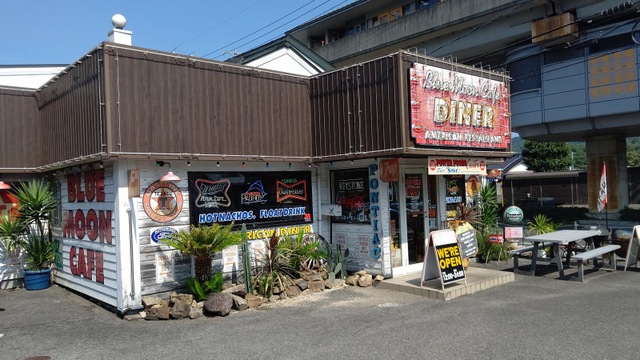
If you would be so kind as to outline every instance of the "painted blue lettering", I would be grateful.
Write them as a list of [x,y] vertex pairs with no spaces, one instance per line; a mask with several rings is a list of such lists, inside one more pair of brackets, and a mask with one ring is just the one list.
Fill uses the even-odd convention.
[[371,180],[370,178],[370,188],[374,190],[377,189],[379,184],[378,185],[378,180],[376,178],[372,178]]
[[369,175],[371,176],[375,176],[375,172],[378,170],[378,166],[377,164],[373,164],[369,166]]
[[373,205],[369,207],[373,217],[378,217],[378,213],[379,207],[378,205]]
[[381,255],[381,249],[379,247],[376,247],[372,248],[370,252],[371,252],[371,257],[375,259],[379,259]]
[[371,192],[370,195],[370,202],[373,204],[377,204],[379,201],[379,192]]

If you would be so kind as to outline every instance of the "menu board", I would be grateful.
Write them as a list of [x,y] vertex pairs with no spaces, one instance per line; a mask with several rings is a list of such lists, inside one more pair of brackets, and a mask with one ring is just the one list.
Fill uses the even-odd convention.
[[475,256],[478,250],[478,246],[476,237],[475,230],[468,222],[464,222],[462,225],[458,226],[455,230],[457,238],[461,248],[461,254],[462,258],[469,258]]

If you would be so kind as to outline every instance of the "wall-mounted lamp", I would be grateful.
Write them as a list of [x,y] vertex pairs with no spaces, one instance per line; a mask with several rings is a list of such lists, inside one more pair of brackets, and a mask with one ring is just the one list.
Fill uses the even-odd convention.
[[266,164],[266,168],[269,168],[269,164],[270,166],[269,162],[266,162],[265,166]]
[[243,168],[247,166],[246,165],[244,161],[243,160],[242,165]]
[[292,165],[292,163],[289,163],[288,166],[289,169],[291,169]]
[[104,168],[104,164],[103,161],[100,161],[99,164],[99,168],[102,169]]
[[156,166],[162,167],[166,164],[169,165],[169,170],[166,175],[165,175],[159,179],[162,181],[180,181],[180,178],[172,172],[171,165],[169,162],[161,161],[156,161]]
[[220,167],[220,163],[218,160],[216,163],[216,167]]
[[1,179],[0,182],[0,190],[7,190],[11,189],[11,186],[3,181]]
[[190,167],[191,166],[191,162],[189,161],[187,161],[187,166]]

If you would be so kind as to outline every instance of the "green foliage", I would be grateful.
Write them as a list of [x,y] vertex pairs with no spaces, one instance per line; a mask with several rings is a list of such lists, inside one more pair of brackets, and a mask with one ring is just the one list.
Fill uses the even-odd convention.
[[184,254],[193,255],[197,257],[208,257],[230,246],[238,245],[242,244],[241,234],[232,232],[233,223],[226,226],[215,223],[211,226],[198,226],[192,225],[188,231],[182,231],[167,238],[161,240],[163,243],[173,247],[177,250]]
[[221,272],[216,272],[210,279],[206,281],[202,284],[196,278],[192,277],[187,278],[186,283],[187,290],[191,293],[198,302],[201,301],[207,300],[210,293],[218,293],[222,291],[224,281],[223,276]]
[[188,231],[181,231],[167,238],[161,240],[161,242],[175,248],[183,254],[188,254],[194,256],[196,260],[196,279],[203,282],[211,276],[211,265],[210,256],[228,247],[236,245],[241,245],[243,241],[241,234],[232,231],[233,223],[225,226],[215,223],[211,226],[191,226]]
[[311,265],[321,262],[325,256],[318,248],[318,241],[309,241],[309,237],[302,233],[295,236],[286,236],[281,238],[278,246],[288,249],[291,253],[290,260],[291,267],[298,270],[308,270]]
[[583,142],[570,142],[568,144],[570,151],[570,160],[573,153],[573,158],[571,163],[573,170],[586,170],[586,144]]
[[23,242],[21,246],[25,253],[25,263],[28,270],[34,271],[48,269],[55,257],[55,250],[53,241],[31,235],[28,240]]
[[549,142],[538,142],[525,140],[522,150],[523,162],[527,165],[529,169],[537,172],[556,171],[567,170],[571,164],[571,160],[570,155],[571,151],[567,143]]
[[18,215],[25,226],[28,235],[24,241],[20,241],[19,244],[24,251],[25,260],[28,270],[41,270],[48,269],[55,257],[55,249],[51,229],[51,220],[52,214],[58,205],[58,201],[51,185],[47,182],[43,180],[33,180],[27,183],[21,183],[14,193],[18,199],[19,205]]
[[281,245],[281,239],[274,234],[266,243],[266,250],[258,258],[258,264],[253,275],[253,286],[258,292],[262,296],[269,298],[273,295],[274,287],[277,286],[281,289],[285,289],[286,285],[292,285],[292,279],[298,276],[298,269],[291,264],[300,264],[299,259],[295,260],[291,258],[299,256],[288,246],[285,240]]
[[535,234],[539,235],[555,231],[561,224],[554,223],[550,218],[545,215],[541,214],[537,214],[532,221],[527,222],[526,226],[528,227],[527,234],[535,233]]
[[498,229],[498,217],[499,219],[498,208],[497,193],[495,187],[489,183],[480,188],[474,199],[477,213],[476,230],[479,235],[488,237],[489,234],[495,233]]
[[0,218],[0,240],[3,244],[5,249],[6,249],[7,253],[12,253],[20,246],[21,236],[25,233],[26,229],[25,225],[21,218],[12,217],[8,215],[2,215]]
[[627,166],[632,167],[640,166],[640,137],[634,137],[630,138],[627,138]]
[[332,245],[325,242],[323,247],[325,247],[324,252],[326,255],[326,269],[329,276],[329,280],[332,282],[335,281],[336,276],[343,279],[346,278],[346,268],[344,264],[346,259],[349,255],[349,248],[342,249],[341,245]]

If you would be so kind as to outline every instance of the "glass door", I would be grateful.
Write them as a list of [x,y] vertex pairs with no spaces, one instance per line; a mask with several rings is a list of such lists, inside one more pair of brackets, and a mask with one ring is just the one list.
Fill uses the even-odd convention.
[[401,173],[400,182],[391,187],[391,230],[393,242],[392,251],[393,272],[394,276],[421,271],[425,253],[425,241],[428,236],[428,209],[425,209],[427,189],[426,174],[424,168],[416,168],[414,169],[404,169]]

